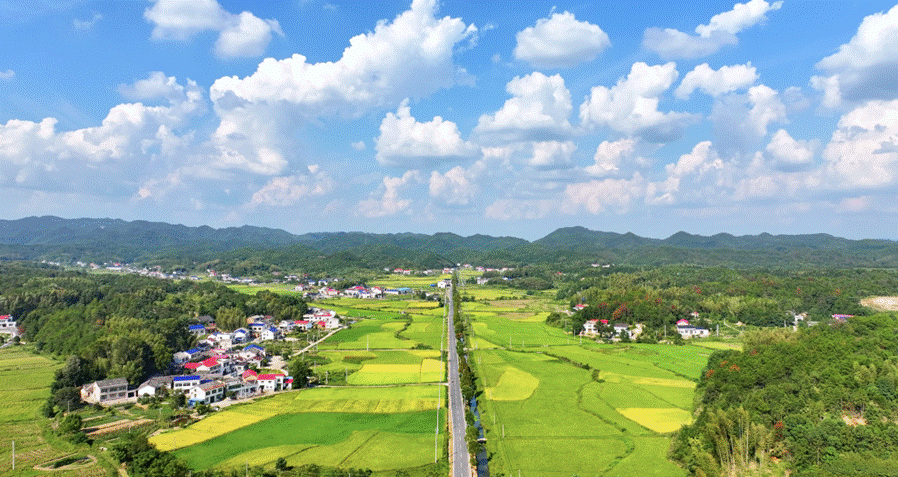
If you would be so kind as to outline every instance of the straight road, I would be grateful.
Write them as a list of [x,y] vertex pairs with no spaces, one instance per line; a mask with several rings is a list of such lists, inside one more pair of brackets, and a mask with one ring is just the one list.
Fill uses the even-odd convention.
[[451,415],[450,428],[452,453],[451,458],[452,462],[451,477],[472,477],[469,454],[465,440],[466,423],[465,418],[465,407],[460,386],[459,365],[453,319],[454,315],[454,308],[452,287],[448,287],[447,291],[448,317],[448,334],[449,406]]

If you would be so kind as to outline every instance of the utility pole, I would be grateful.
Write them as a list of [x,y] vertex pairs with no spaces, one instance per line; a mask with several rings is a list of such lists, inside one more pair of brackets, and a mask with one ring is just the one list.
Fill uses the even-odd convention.
[[12,441],[12,470],[15,470],[15,459],[16,455],[15,448],[15,441]]

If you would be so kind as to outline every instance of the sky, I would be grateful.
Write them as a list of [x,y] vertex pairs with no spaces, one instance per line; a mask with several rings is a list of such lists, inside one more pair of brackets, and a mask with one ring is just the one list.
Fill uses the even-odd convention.
[[829,234],[851,238],[898,238],[898,6],[891,2],[835,0],[662,2],[460,1],[233,1],[197,0],[103,1],[0,0],[0,220],[45,215],[143,220],[217,227],[256,225],[298,232],[342,231],[483,234],[536,239],[567,225],[664,239],[680,230],[696,234]]

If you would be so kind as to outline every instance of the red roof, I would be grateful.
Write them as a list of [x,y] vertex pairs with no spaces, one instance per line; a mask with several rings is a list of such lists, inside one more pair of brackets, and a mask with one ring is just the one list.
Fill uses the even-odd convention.
[[590,319],[592,320],[588,320],[588,322],[593,323],[598,323],[599,320],[597,319]]
[[606,325],[610,322],[606,319],[603,319],[599,320],[601,323]]
[[324,321],[318,321],[317,324],[322,327],[325,327],[326,326],[326,322]]
[[282,374],[260,374],[262,375],[258,375],[258,380],[276,380],[279,376],[281,377],[285,376]]
[[684,319],[680,319],[682,320],[678,320],[676,323],[678,326],[683,325],[688,325],[690,324],[688,320]]
[[192,362],[184,365],[184,368],[189,369],[197,369],[203,363],[198,363]]
[[296,319],[295,324],[300,325],[306,325],[310,322],[307,320],[297,320]]
[[209,358],[201,362],[202,366],[210,367],[214,366],[218,364],[218,360],[215,358]]
[[251,370],[247,370],[242,373],[242,378],[245,379],[251,378],[255,379],[259,376],[258,375],[255,371]]
[[10,315],[0,315],[0,320],[7,320],[11,318]]

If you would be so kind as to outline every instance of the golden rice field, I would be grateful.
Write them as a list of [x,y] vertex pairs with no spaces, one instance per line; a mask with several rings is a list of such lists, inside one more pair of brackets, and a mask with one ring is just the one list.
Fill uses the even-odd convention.
[[659,433],[666,433],[678,430],[682,425],[691,423],[691,415],[688,411],[677,408],[617,408],[618,412],[641,425]]
[[353,385],[379,385],[436,382],[443,381],[443,365],[441,361],[425,358],[418,364],[365,364],[357,371],[348,377],[347,382]]

